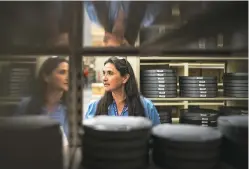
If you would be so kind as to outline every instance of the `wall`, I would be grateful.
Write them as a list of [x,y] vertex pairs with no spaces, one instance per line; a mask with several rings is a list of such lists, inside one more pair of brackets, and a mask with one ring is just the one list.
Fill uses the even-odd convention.
[[96,56],[95,59],[96,57],[95,61],[95,65],[96,77],[97,82],[101,82],[102,78],[101,80],[102,76],[101,78],[103,68],[104,66],[104,62],[110,57],[108,56]]

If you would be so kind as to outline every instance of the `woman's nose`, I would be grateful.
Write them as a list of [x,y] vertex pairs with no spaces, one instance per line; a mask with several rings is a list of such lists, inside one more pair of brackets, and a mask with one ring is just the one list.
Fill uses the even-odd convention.
[[105,75],[103,75],[102,79],[103,81],[107,81],[107,76]]
[[70,74],[66,73],[65,78],[66,81],[68,81],[69,77],[69,75]]

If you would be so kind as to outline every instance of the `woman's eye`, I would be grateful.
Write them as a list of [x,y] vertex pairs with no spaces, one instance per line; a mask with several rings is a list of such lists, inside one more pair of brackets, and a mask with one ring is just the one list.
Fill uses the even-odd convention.
[[110,71],[107,72],[108,75],[112,75],[114,73]]
[[112,71],[108,71],[104,72],[103,70],[103,75],[113,75],[113,72]]
[[61,70],[60,69],[59,74],[65,74],[66,72],[66,70]]

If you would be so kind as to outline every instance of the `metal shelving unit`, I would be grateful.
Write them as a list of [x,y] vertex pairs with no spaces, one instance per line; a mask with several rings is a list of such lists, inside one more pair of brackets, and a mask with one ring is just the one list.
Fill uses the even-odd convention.
[[[70,25],[69,36],[69,45],[62,47],[51,47],[47,48],[43,47],[12,47],[14,46],[6,47],[0,47],[0,57],[7,56],[14,59],[16,57],[34,57],[34,55],[60,55],[69,56],[70,81],[68,101],[69,130],[70,134],[69,144],[71,148],[70,154],[73,155],[77,148],[80,144],[81,140],[82,112],[83,99],[82,92],[82,82],[81,78],[82,68],[82,56],[127,56],[127,58],[131,63],[138,81],[139,83],[139,74],[140,66],[152,65],[156,63],[151,61],[159,60],[161,65],[168,64],[171,66],[183,67],[183,74],[187,76],[190,68],[201,66],[213,67],[212,66],[220,67],[224,64],[209,62],[212,61],[225,61],[225,71],[231,70],[229,65],[231,65],[235,62],[240,61],[247,64],[248,60],[247,56],[236,55],[241,51],[223,50],[167,50],[168,49],[162,50],[158,53],[158,49],[150,50],[146,50],[145,48],[125,47],[110,48],[100,47],[99,48],[83,47],[83,33],[84,13],[82,9],[84,8],[83,3],[79,1],[80,2],[69,2],[67,7],[71,9],[70,17],[71,19],[69,25]],[[204,104],[207,105],[219,105],[228,104],[225,102],[234,101],[247,101],[247,98],[229,98],[219,97],[217,98],[208,99],[200,98],[176,98],[160,99],[150,98],[157,105],[172,105],[188,107],[188,105]],[[20,101],[13,98],[5,98],[5,101],[11,104]],[[190,63],[190,61],[207,61],[204,65],[194,63]],[[1,104],[4,98],[0,98]],[[150,61],[147,63],[143,62],[145,61]],[[158,56],[156,57],[150,57],[152,56]],[[69,157],[73,159],[73,156]]]
[[[203,51],[203,55],[196,56],[186,55],[188,56],[182,55],[176,55],[172,56],[172,55],[159,56],[145,57],[143,56],[139,57],[139,64],[137,64],[137,70],[136,77],[137,75],[138,84],[140,84],[140,69],[148,68],[152,68],[156,66],[160,66],[160,67],[164,66],[172,68],[178,69],[178,75],[183,76],[188,76],[190,69],[217,69],[221,71],[227,72],[229,68],[229,72],[237,71],[239,65],[243,67],[246,71],[248,67],[248,57],[240,55],[226,55],[228,56],[223,55],[215,54],[211,56],[205,56],[205,51]],[[181,97],[173,98],[148,98],[153,102],[155,106],[173,106],[187,108],[190,106],[222,106],[231,104],[233,105],[237,103],[242,101],[247,102],[249,98],[234,98],[226,97],[222,96],[223,88],[223,83],[218,81],[218,88],[219,86],[218,92],[219,96],[215,98],[185,98]],[[229,65],[233,62],[233,66]],[[180,118],[175,118],[176,121]],[[245,64],[241,65],[241,63],[242,62]],[[176,84],[179,86],[179,83]]]

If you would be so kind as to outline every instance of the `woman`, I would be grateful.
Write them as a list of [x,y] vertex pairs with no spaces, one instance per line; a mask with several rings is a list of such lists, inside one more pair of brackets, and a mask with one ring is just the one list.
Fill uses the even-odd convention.
[[117,38],[120,40],[127,39],[127,43],[133,46],[135,42],[137,35],[138,29],[141,27],[147,27],[158,22],[159,16],[165,15],[164,10],[166,4],[168,7],[168,3],[160,2],[147,1],[146,3],[142,3],[137,1],[106,1],[102,2],[96,1],[84,1],[84,7],[89,18],[92,22],[104,28],[106,34],[110,34],[115,36],[118,35]]
[[104,64],[103,77],[103,82],[105,90],[105,94],[101,99],[94,102],[90,104],[86,113],[85,118],[91,118],[97,115],[122,116],[142,116],[147,117],[151,120],[154,125],[160,124],[160,121],[158,113],[155,107],[151,101],[141,96],[140,96],[135,77],[133,70],[130,64],[126,59],[118,57],[112,57],[107,60]]
[[68,128],[66,108],[66,93],[68,90],[68,77],[69,65],[67,60],[56,57],[57,58],[50,58],[45,61],[41,67],[38,76],[34,85],[34,89],[31,98],[27,98],[22,101],[19,106],[17,114],[20,115],[26,114],[29,115],[47,115],[52,118],[58,121],[65,132],[66,136],[68,136]]

